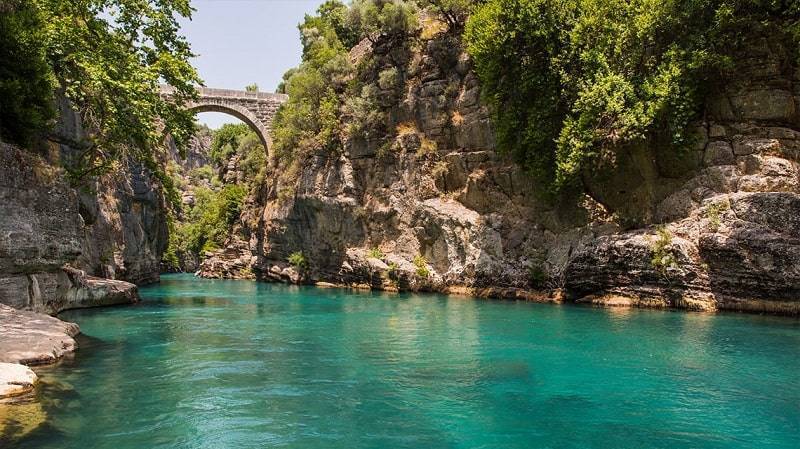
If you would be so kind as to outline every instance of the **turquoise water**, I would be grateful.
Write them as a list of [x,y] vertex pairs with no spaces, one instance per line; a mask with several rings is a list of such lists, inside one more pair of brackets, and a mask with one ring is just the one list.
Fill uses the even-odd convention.
[[141,289],[144,303],[129,307],[64,312],[63,318],[79,323],[85,335],[75,359],[44,371],[41,400],[47,413],[47,423],[8,446],[39,448],[384,448],[797,448],[800,437],[800,321],[789,318],[557,306],[424,295],[395,295],[232,281],[210,281],[181,275],[164,277],[162,284]]

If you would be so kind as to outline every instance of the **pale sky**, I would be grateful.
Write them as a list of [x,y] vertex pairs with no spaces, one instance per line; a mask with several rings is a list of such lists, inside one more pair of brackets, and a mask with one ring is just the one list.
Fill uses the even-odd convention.
[[[273,92],[287,69],[300,64],[301,48],[297,27],[306,13],[313,13],[324,0],[192,0],[192,5],[196,10],[191,21],[184,22],[182,29],[198,57],[192,61],[208,87],[219,88],[242,89],[255,82],[263,92]],[[205,123],[212,128],[217,128],[224,123],[238,122],[236,118],[220,113],[198,113],[198,121]]]

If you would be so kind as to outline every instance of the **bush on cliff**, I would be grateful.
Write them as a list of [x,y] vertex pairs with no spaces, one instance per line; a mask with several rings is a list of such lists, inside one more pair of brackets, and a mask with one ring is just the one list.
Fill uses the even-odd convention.
[[[278,111],[273,123],[273,139],[275,154],[284,164],[297,164],[312,154],[341,152],[348,138],[354,135],[366,137],[371,133],[380,137],[387,133],[382,129],[385,119],[378,104],[380,93],[379,82],[399,86],[400,78],[395,68],[386,67],[380,81],[371,75],[374,70],[369,59],[353,64],[349,55],[350,48],[365,39],[371,42],[388,41],[405,46],[409,36],[417,31],[417,2],[410,0],[355,0],[349,7],[337,0],[329,0],[319,8],[316,15],[308,15],[299,27],[303,49],[301,65],[287,72],[278,90],[289,94],[289,99]],[[287,169],[286,174],[298,172]]]
[[679,148],[691,143],[686,126],[699,114],[703,100],[716,81],[736,65],[732,54],[750,39],[771,35],[797,43],[800,33],[798,1],[726,0],[679,1],[643,0],[570,0],[559,2],[544,0],[489,0],[478,5],[466,25],[465,40],[494,116],[498,147],[512,154],[541,181],[558,189],[576,183],[585,167],[597,158],[613,158],[613,148],[650,139]]

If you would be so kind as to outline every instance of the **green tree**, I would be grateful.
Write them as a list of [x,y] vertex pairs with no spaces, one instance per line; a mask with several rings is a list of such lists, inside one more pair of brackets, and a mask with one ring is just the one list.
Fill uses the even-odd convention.
[[374,44],[382,36],[388,36],[394,38],[402,38],[412,33],[418,25],[417,8],[416,2],[408,0],[354,0],[350,7],[347,18],[347,25],[349,29],[355,30],[361,39],[366,38]]
[[321,8],[318,16],[306,16],[304,21],[299,27],[303,50],[301,66],[287,72],[278,90],[289,94],[289,99],[277,112],[273,122],[273,146],[275,153],[281,160],[290,161],[301,159],[312,152],[323,150],[335,151],[341,147],[339,111],[341,107],[341,96],[353,76],[354,68],[349,60],[347,50],[336,31],[336,26],[343,26],[340,22],[341,14],[329,12],[336,7],[336,2],[326,2]]
[[460,30],[462,29],[469,14],[479,0],[420,0],[420,6],[424,8],[426,7],[430,8],[438,14],[448,25],[451,30]]
[[[45,80],[54,79],[54,86],[78,111],[89,134],[88,140],[80,153],[68,167],[73,178],[78,179],[98,173],[109,168],[117,161],[133,158],[146,163],[155,168],[153,152],[160,147],[166,134],[172,135],[179,148],[183,148],[194,131],[194,115],[182,106],[196,95],[195,87],[200,81],[189,60],[193,55],[186,40],[180,35],[179,18],[192,15],[188,0],[97,0],[72,1],[54,0],[4,0],[1,6],[9,12],[3,12],[3,29],[4,51],[17,57],[27,54],[28,64],[36,67],[31,73],[38,84],[27,92],[34,92],[36,98],[31,98],[29,109],[15,113],[8,109],[16,118],[4,119],[3,123],[31,123],[36,127],[46,127],[37,116],[46,117],[46,113],[36,112],[53,96],[43,88]],[[12,73],[2,82],[6,89],[16,81],[28,82],[25,72]],[[172,100],[168,101],[159,94],[161,82],[173,88]],[[19,23],[25,23],[31,27],[19,27]],[[42,65],[42,54],[47,68]],[[4,105],[6,92],[2,92]]]
[[53,93],[56,83],[47,61],[47,50],[44,44],[41,31],[44,25],[42,15],[35,5],[25,0],[0,0],[0,137],[14,143],[28,145],[36,134],[45,130],[49,122],[55,115],[53,104]]
[[215,165],[220,166],[227,164],[228,159],[235,153],[239,145],[240,139],[246,135],[250,130],[247,124],[242,123],[228,124],[223,125],[221,128],[214,132],[214,135],[209,153],[211,159]]
[[259,87],[257,83],[252,83],[254,84],[247,85],[245,88],[246,92],[251,92],[256,93],[259,91]]
[[736,68],[736,54],[748,44],[767,38],[781,41],[797,55],[799,1],[731,0],[670,1],[654,0],[489,0],[477,6],[466,24],[465,39],[493,114],[499,149],[510,153],[544,183],[558,189],[581,182],[592,163],[605,157],[613,161],[614,150],[627,145],[649,142],[654,146],[664,142],[678,149],[689,145],[687,125],[699,115],[704,99]]

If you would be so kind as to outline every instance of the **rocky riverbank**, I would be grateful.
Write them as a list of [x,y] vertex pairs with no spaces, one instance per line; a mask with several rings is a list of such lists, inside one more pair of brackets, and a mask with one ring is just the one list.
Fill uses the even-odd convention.
[[15,396],[31,392],[37,380],[36,375],[26,366],[30,366],[53,363],[76,350],[76,344],[74,338],[80,331],[76,324],[63,321],[51,316],[35,312],[19,310],[0,304],[0,398]]

